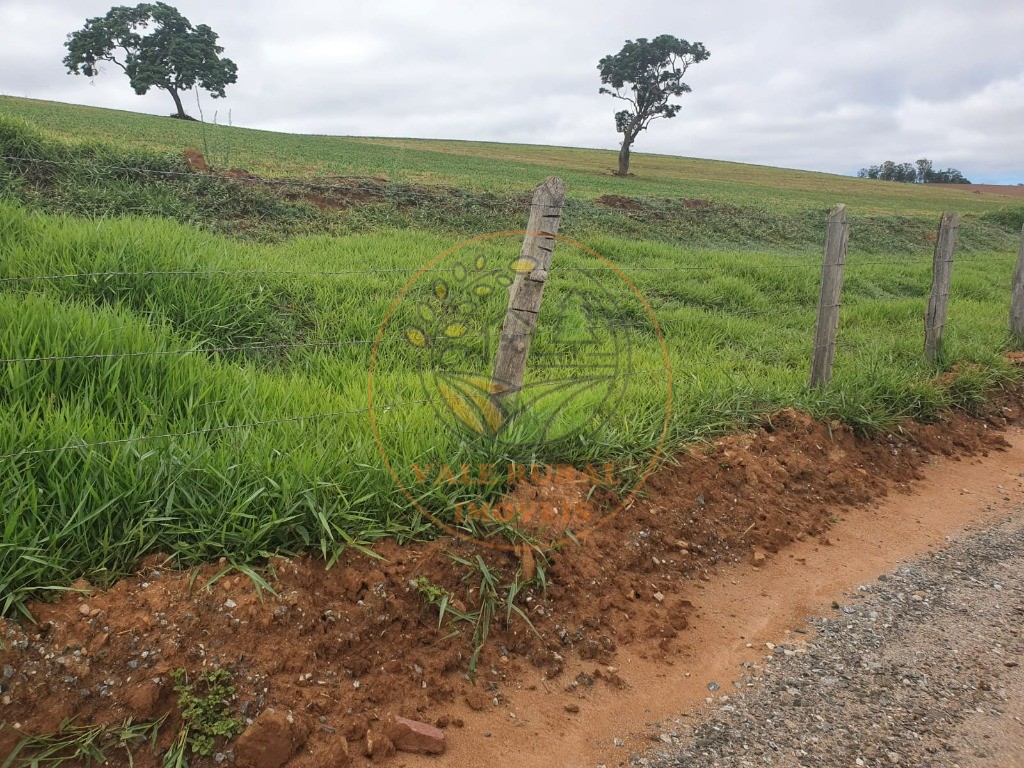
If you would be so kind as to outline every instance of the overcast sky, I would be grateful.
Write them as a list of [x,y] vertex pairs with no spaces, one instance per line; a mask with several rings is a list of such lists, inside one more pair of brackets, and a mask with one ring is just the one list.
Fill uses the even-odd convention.
[[[693,89],[677,119],[656,121],[637,141],[636,150],[846,173],[886,159],[909,161],[928,156],[939,167],[956,166],[975,182],[1024,183],[1024,3],[1020,0],[858,0],[849,4],[814,0],[489,0],[474,2],[454,0],[171,0],[194,24],[209,23],[240,70],[226,100],[204,101],[207,120],[217,108],[222,122],[230,107],[234,125],[300,133],[447,138],[617,148],[612,99],[598,94],[597,60],[632,38],[671,34],[707,45],[712,58],[692,68],[686,78]],[[121,71],[112,65],[94,81],[66,74],[61,65],[65,35],[111,7],[111,0],[0,0],[0,93],[165,114],[174,109],[169,95],[155,90],[144,97],[135,96]],[[194,111],[194,95],[185,102]]]

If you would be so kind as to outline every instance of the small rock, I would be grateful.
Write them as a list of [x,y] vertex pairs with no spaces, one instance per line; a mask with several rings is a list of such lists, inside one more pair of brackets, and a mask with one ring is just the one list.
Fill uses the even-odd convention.
[[752,557],[752,564],[756,567],[760,567],[764,565],[767,561],[767,556],[765,552],[761,550],[754,550]]
[[231,599],[227,599],[224,603],[224,607],[230,609],[234,609],[237,605],[237,603]]
[[284,713],[266,710],[235,740],[234,748],[237,765],[241,768],[279,768],[290,759],[298,747],[294,740],[293,726]]
[[445,750],[445,733],[438,728],[418,721],[396,716],[386,729],[386,736],[393,744],[395,748],[401,751],[423,754],[442,754]]
[[84,603],[79,606],[78,610],[81,615],[85,617],[88,617],[91,611],[91,607],[86,603]]
[[564,709],[566,712],[574,714],[579,713],[580,708],[577,704],[573,703],[569,703],[564,706]]

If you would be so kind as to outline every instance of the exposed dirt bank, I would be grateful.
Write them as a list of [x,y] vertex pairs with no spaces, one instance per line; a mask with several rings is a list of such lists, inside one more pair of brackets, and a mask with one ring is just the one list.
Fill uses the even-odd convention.
[[[943,535],[988,514],[972,483],[1024,464],[1024,437],[1006,423],[1019,417],[1015,405],[998,408],[984,420],[957,414],[935,425],[913,425],[884,439],[864,440],[837,424],[822,424],[790,410],[773,415],[758,429],[723,439],[683,456],[648,481],[648,496],[577,544],[552,555],[546,570],[547,590],[528,582],[516,600],[537,632],[515,613],[496,621],[481,657],[475,684],[467,678],[473,626],[448,617],[439,629],[437,607],[427,606],[414,579],[448,592],[455,610],[470,613],[480,602],[480,575],[454,563],[449,554],[473,561],[479,554],[497,580],[500,595],[522,575],[520,558],[449,539],[402,547],[387,541],[375,547],[379,560],[356,552],[329,570],[318,559],[274,560],[268,577],[278,596],[258,595],[249,579],[230,573],[206,587],[222,568],[214,564],[197,573],[166,571],[155,557],[108,592],[71,592],[58,603],[33,605],[38,625],[9,621],[0,626],[2,681],[0,756],[24,733],[52,732],[68,716],[84,724],[171,715],[158,743],[167,746],[178,724],[170,673],[222,667],[233,672],[240,715],[256,722],[285,714],[290,745],[283,757],[291,767],[337,765],[364,760],[388,715],[402,715],[448,728],[447,756],[384,758],[409,765],[550,765],[555,746],[567,766],[626,759],[615,740],[706,695],[709,680],[724,681],[753,644],[775,637],[832,594],[942,540]],[[221,752],[227,762],[253,737],[251,730]],[[557,489],[534,488],[533,495],[558,504]],[[891,491],[911,488],[920,495],[881,501]],[[151,764],[156,760],[143,748],[136,759]]]

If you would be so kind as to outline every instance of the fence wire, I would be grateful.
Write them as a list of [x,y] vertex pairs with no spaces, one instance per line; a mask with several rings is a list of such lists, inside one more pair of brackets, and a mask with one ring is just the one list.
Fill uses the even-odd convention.
[[[340,276],[425,273],[438,274],[463,272],[464,268],[411,267],[364,270],[159,270],[90,272],[49,275],[27,275],[0,277],[0,284],[5,284],[126,277],[149,277],[160,276],[175,277],[268,276],[317,277],[336,277]],[[821,270],[821,263],[809,262],[796,264],[746,263],[725,263],[713,265],[650,266],[626,265],[583,267],[579,266],[558,266],[557,271],[562,272],[601,273],[625,273],[726,272],[733,270],[762,269],[769,272],[778,270],[797,269]],[[895,267],[917,266],[931,268],[931,260],[917,264],[896,257],[889,259],[846,261],[846,268],[874,265],[883,265]],[[998,260],[998,256],[981,258],[961,258],[956,260],[955,265],[967,263],[987,263]],[[772,258],[771,253],[764,258]]]
[[[71,450],[82,450],[119,445],[128,445],[147,441],[176,440],[224,432],[253,429],[269,426],[331,419],[374,412],[387,413],[396,409],[414,405],[432,404],[442,404],[438,399],[424,398],[370,406],[356,409],[336,411],[235,424],[222,425],[180,432],[173,432],[151,435],[135,435],[130,437],[91,442],[74,443],[59,447],[40,449],[27,449],[0,455],[0,460],[9,460],[28,456],[60,453]],[[666,368],[650,368],[600,376],[578,377],[568,380],[575,383],[613,379],[629,378],[650,373],[666,374]],[[548,382],[538,382],[535,384],[544,384]]]
[[[374,338],[316,342],[285,342],[269,344],[254,344],[227,346],[196,346],[185,349],[153,350],[129,352],[89,353],[12,357],[0,358],[0,365],[9,365],[74,361],[133,359],[153,357],[167,357],[290,350],[326,350],[354,347],[368,348],[376,343],[384,345],[408,343],[404,337],[386,335],[379,339]],[[725,320],[772,319],[780,321],[802,319],[804,314],[816,311],[816,305],[789,305],[786,311],[733,309],[695,304],[673,304],[658,309],[685,312],[704,317],[711,316]],[[649,318],[626,321],[596,321],[590,328],[594,333],[624,331],[653,334],[659,331],[670,342],[678,331],[672,326],[693,319],[676,317],[668,318],[663,315],[655,323]],[[489,336],[522,337],[543,340],[546,336],[559,333],[561,329],[552,325],[541,325],[531,332],[505,334],[497,327],[490,329]],[[572,343],[579,340],[567,339],[565,343]],[[556,339],[547,344],[558,344]]]
[[434,201],[454,192],[464,197],[486,198],[511,203],[524,210],[530,206],[529,192],[512,193],[507,197],[480,191],[467,191],[452,187],[417,188],[395,182],[381,182],[361,177],[353,177],[353,184],[337,184],[301,179],[232,175],[226,172],[175,171],[68,160],[60,160],[9,155],[0,155],[0,160],[15,163],[19,162],[60,167],[74,167],[97,171],[112,171],[142,176],[149,175],[164,178],[178,178],[202,181],[248,184],[256,186],[275,186],[285,188],[302,188],[317,192],[336,191],[348,193],[347,197],[357,198],[355,202],[364,202],[368,193],[379,192],[382,198],[417,198]]
[[[415,185],[388,180],[382,181],[368,177],[353,176],[347,185],[299,178],[266,177],[255,175],[232,175],[227,171],[178,171],[109,164],[79,160],[63,160],[12,155],[0,155],[0,160],[10,163],[26,163],[59,167],[71,167],[99,171],[113,171],[144,176],[148,175],[165,178],[175,178],[289,188],[301,188],[316,192],[332,191],[347,193],[343,199],[354,198],[354,202],[366,202],[366,197],[379,193],[381,199],[416,198],[436,202],[453,193],[459,197],[509,203],[522,210],[529,209],[531,192],[524,190],[511,190],[500,193],[449,186]],[[715,218],[722,217],[722,209],[710,201],[708,206],[688,206],[683,198],[630,197],[610,195],[639,206],[641,210],[601,202],[601,198],[566,198],[565,205],[569,206],[582,202],[595,203],[639,221],[644,221],[645,207],[668,204],[677,206],[682,203],[681,209],[673,209],[671,214],[694,218],[704,216]],[[650,212],[665,214],[662,210]]]

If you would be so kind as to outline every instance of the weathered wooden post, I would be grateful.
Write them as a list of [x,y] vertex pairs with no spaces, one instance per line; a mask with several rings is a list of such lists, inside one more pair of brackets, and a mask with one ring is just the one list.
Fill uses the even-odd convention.
[[519,392],[522,388],[531,336],[535,330],[543,293],[550,268],[567,187],[560,177],[549,177],[534,191],[527,227],[514,279],[509,291],[509,301],[491,379],[492,398],[497,402]]
[[810,388],[826,387],[831,380],[839,318],[840,299],[845,267],[845,258],[849,236],[849,225],[846,219],[845,204],[837,204],[828,217],[817,317],[815,325],[810,381]]
[[1010,328],[1011,334],[1017,342],[1024,340],[1024,228],[1022,228],[1020,248],[1013,277],[1011,293]]
[[955,251],[959,224],[959,216],[957,212],[946,212],[941,217],[933,261],[933,276],[925,320],[925,355],[929,362],[935,362],[941,346],[942,336],[946,320],[951,278],[952,265]]

